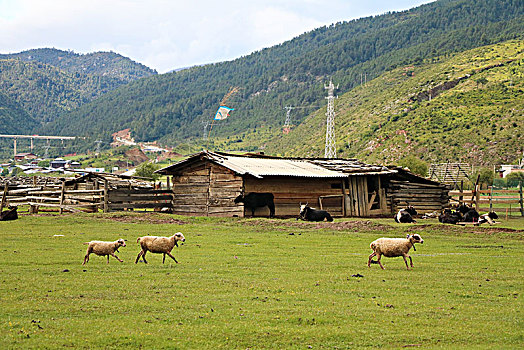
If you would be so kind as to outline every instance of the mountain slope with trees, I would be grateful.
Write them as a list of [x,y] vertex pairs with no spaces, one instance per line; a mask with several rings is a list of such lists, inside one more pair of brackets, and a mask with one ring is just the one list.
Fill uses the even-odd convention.
[[[35,49],[16,54],[0,55],[0,92],[13,103],[18,105],[37,122],[36,124],[23,121],[17,128],[25,133],[31,133],[43,123],[50,122],[62,113],[71,111],[131,81],[156,74],[156,72],[125,57],[112,53],[97,53],[81,55],[72,52],[53,49]],[[0,123],[0,128],[6,128],[9,126]]]
[[[210,121],[220,101],[233,85],[241,90],[227,102],[235,110],[228,119],[214,127],[213,135],[219,137],[245,135],[262,130],[274,136],[279,132],[285,118],[285,106],[312,106],[325,104],[323,85],[330,77],[340,85],[339,94],[348,92],[360,83],[363,74],[370,80],[389,70],[485,45],[524,37],[524,2],[512,0],[440,0],[411,10],[339,23],[314,30],[282,44],[256,52],[232,61],[191,68],[186,70],[138,80],[62,116],[44,129],[62,133],[71,132],[107,140],[111,133],[124,128],[131,128],[134,138],[139,141],[159,140],[168,144],[176,144],[184,140],[201,138],[203,134],[203,122]],[[310,112],[305,110],[295,112],[295,123],[299,124]]]
[[[515,162],[520,158],[524,141],[524,40],[516,40],[470,50],[449,58],[431,59],[425,63],[400,67],[364,84],[341,96],[335,101],[336,123],[337,157],[356,157],[367,161],[390,164],[397,163],[410,155],[428,162],[464,162],[477,165],[485,165]],[[279,135],[267,144],[267,152],[286,155],[323,157],[326,128],[325,108],[317,111],[287,135]],[[257,140],[243,142],[257,144]],[[225,147],[234,147],[235,141]]]

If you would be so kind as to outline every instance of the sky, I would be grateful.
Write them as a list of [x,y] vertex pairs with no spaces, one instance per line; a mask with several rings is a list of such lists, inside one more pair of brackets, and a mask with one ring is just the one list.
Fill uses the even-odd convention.
[[433,0],[181,0],[0,0],[0,53],[15,53],[29,49],[49,47],[83,53],[102,51],[113,51],[145,65],[162,73],[185,67],[234,59],[291,39],[303,33],[325,25],[388,12],[405,10]]

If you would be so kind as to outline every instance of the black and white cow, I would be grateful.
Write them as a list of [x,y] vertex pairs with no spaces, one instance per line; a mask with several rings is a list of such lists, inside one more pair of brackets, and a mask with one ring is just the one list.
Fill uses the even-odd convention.
[[243,202],[245,207],[251,208],[253,218],[255,216],[255,212],[256,208],[268,206],[270,213],[270,217],[274,217],[275,213],[274,195],[271,193],[261,193],[251,192],[244,196],[243,194],[242,194],[235,198],[234,202],[237,203]]
[[397,214],[396,214],[394,220],[398,223],[414,223],[416,222],[413,218],[414,215],[417,215],[417,211],[415,210],[413,206],[409,205],[406,208],[402,209],[401,208]]
[[332,222],[333,220],[332,216],[327,211],[323,210],[319,210],[312,208],[307,204],[303,205],[301,203],[300,208],[300,218],[307,221],[322,221],[327,220],[328,222]]

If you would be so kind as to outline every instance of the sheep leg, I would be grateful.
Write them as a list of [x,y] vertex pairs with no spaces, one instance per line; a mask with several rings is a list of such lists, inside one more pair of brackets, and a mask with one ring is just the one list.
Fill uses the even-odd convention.
[[137,264],[143,252],[142,249],[138,254],[136,260],[135,259],[135,264]]
[[410,255],[408,255],[410,262],[411,267],[413,268],[413,264],[412,259]]
[[84,258],[84,261],[82,265],[85,265],[89,260],[89,253],[87,253]]
[[368,266],[369,268],[373,257],[376,256],[376,252],[373,252],[373,253],[369,255],[368,264]]
[[[120,259],[113,253],[111,253],[111,256],[115,257],[119,262],[123,262],[124,261]],[[109,255],[108,257],[108,263],[109,261]]]
[[165,254],[166,254],[174,260],[177,264],[179,263],[175,258],[170,252],[167,252],[163,255],[165,256]]
[[[408,270],[410,269],[407,262],[406,256],[408,256],[410,258],[410,262],[411,260],[411,257],[409,255],[405,254],[404,253],[403,257],[405,264]],[[412,268],[413,266],[412,261],[411,263]]]
[[145,264],[146,263],[148,262],[145,259],[145,253],[147,253],[143,250],[141,250],[138,255],[136,259],[135,264],[138,263],[138,262],[141,256],[143,259]]
[[165,263],[165,259],[166,255],[164,252],[163,257],[163,265]]
[[386,268],[382,265],[381,260],[381,256],[382,256],[381,254],[377,254],[378,258],[377,257],[377,261],[381,268],[384,270]]

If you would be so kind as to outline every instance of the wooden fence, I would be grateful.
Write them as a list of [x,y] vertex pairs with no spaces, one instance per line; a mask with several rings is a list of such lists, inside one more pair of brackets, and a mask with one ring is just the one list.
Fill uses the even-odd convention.
[[104,202],[104,212],[112,211],[141,209],[152,208],[156,210],[159,210],[163,208],[173,209],[173,191],[169,189],[156,189],[144,188],[138,189],[118,188],[109,190],[107,197]]
[[173,193],[171,189],[135,188],[123,188],[119,187],[113,188],[106,183],[94,189],[75,189],[66,186],[65,181],[60,184],[54,184],[50,186],[31,186],[27,185],[11,186],[5,183],[1,197],[0,212],[9,206],[29,206],[29,213],[34,214],[40,211],[68,212],[96,212],[100,210],[107,212],[124,210],[145,209],[159,210],[163,208],[173,208]]
[[70,212],[95,212],[103,204],[104,190],[81,190],[67,189],[64,182],[60,186],[52,185],[54,186],[18,187],[11,187],[5,183],[2,195],[2,201],[0,207],[0,211],[7,206],[19,206],[28,205],[30,213],[37,213],[40,211],[57,211],[61,213],[65,211]]
[[450,192],[452,201],[459,203],[466,203],[474,206],[477,211],[484,212],[493,210],[499,214],[511,215],[513,213],[520,213],[521,216],[524,216],[523,190],[521,182],[519,188],[520,189],[511,190],[496,189],[492,187],[486,190],[472,190],[454,191]]

